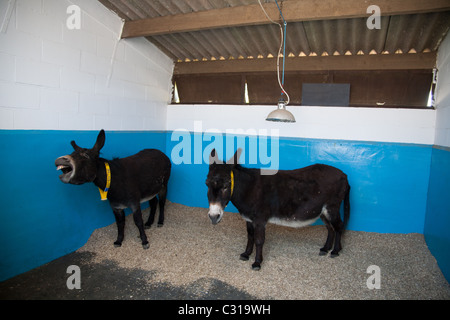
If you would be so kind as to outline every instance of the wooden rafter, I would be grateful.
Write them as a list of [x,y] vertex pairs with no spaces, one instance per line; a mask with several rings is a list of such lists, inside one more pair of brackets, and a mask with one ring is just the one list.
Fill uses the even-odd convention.
[[[126,38],[196,31],[210,29],[265,24],[269,23],[258,4],[232,7],[181,14],[164,16],[155,18],[127,21],[124,26],[122,37]],[[283,2],[283,15],[287,22],[299,21],[322,20],[342,18],[368,17],[367,9],[371,2],[364,0],[304,0],[300,1],[293,0]],[[377,0],[376,5],[381,9],[381,15],[392,15],[442,11],[450,10],[450,1],[446,0]],[[279,12],[275,3],[265,3],[264,7],[268,14],[275,20],[279,20]]]
[[[285,68],[286,72],[293,71],[310,71],[333,70],[397,70],[420,69],[431,69],[435,67],[436,59],[436,52],[426,53],[377,55],[329,56],[303,57],[287,58]],[[276,58],[266,59],[243,59],[210,61],[188,62],[179,62],[175,64],[174,75],[193,74],[236,73],[269,72],[276,71]]]

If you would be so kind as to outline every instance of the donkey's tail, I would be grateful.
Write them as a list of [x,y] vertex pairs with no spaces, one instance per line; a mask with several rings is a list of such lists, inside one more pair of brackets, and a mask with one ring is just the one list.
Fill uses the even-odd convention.
[[348,221],[350,217],[350,201],[349,197],[350,193],[350,186],[347,181],[347,186],[344,199],[344,222],[343,220],[344,225],[344,229],[346,228]]

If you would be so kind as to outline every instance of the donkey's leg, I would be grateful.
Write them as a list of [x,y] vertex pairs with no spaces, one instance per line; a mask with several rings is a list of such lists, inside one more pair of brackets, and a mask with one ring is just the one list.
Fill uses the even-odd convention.
[[137,227],[139,231],[141,240],[142,241],[142,245],[144,249],[148,249],[149,245],[146,234],[145,235],[144,225],[143,221],[142,214],[139,202],[138,203],[132,206],[131,208],[133,211],[133,217],[135,224]]
[[333,243],[335,236],[335,231],[333,227],[327,217],[323,213],[319,216],[326,226],[328,233],[326,241],[324,245],[320,250],[319,255],[324,256],[322,255],[327,255],[333,244]]
[[167,190],[167,186],[163,186],[163,187],[159,194],[158,195],[159,199],[159,203],[160,211],[158,221],[158,227],[162,227],[164,223],[164,213],[166,198]]
[[344,224],[340,217],[339,210],[338,208],[336,212],[333,216],[333,218],[331,222],[336,234],[335,236],[334,247],[330,255],[333,258],[339,256],[339,252],[342,248],[341,241],[342,232],[344,231]]
[[342,249],[341,240],[342,231],[336,231],[336,234],[334,247],[332,251],[331,252],[330,257],[333,258],[339,256],[339,251],[343,250]]
[[247,227],[247,231],[248,239],[246,249],[244,253],[240,254],[240,259],[244,261],[245,261],[249,260],[249,256],[250,256],[253,250],[254,242],[254,228],[252,223],[250,222],[248,222],[246,223]]
[[118,231],[118,234],[117,239],[114,243],[115,248],[116,247],[120,247],[122,244],[124,238],[124,234],[125,218],[124,210],[117,209],[113,209],[114,214]]
[[256,224],[254,228],[255,228],[254,236],[255,240],[256,252],[255,261],[252,265],[252,269],[255,270],[260,270],[263,259],[262,251],[265,240],[265,225],[261,224]]
[[153,224],[158,202],[156,195],[155,197],[150,200],[149,199],[150,211],[149,217],[145,225],[145,229],[149,229],[151,226]]

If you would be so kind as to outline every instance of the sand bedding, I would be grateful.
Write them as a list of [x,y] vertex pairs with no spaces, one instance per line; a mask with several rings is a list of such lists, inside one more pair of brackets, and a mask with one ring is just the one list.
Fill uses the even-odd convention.
[[[167,283],[177,286],[197,285],[202,292],[208,292],[208,287],[212,282],[203,279],[216,279],[260,299],[450,299],[450,288],[428,248],[422,234],[384,234],[364,232],[346,231],[343,238],[343,249],[339,257],[319,256],[319,250],[326,238],[325,226],[313,226],[297,229],[267,224],[264,251],[264,260],[260,271],[254,271],[250,268],[254,258],[254,252],[248,261],[239,261],[239,254],[244,251],[247,239],[245,222],[237,213],[225,213],[222,222],[213,226],[207,216],[207,209],[189,207],[168,202],[166,206],[166,218],[163,228],[153,227],[146,231],[150,245],[149,250],[143,250],[131,214],[126,218],[125,239],[120,249],[113,246],[117,233],[115,224],[96,230],[85,245],[77,251],[93,253],[93,262],[112,261],[121,267],[151,271],[152,277],[147,281]],[[369,277],[368,268],[373,265],[378,266],[380,273],[380,289],[368,289],[367,282]],[[144,210],[144,220],[148,215],[148,210]]]

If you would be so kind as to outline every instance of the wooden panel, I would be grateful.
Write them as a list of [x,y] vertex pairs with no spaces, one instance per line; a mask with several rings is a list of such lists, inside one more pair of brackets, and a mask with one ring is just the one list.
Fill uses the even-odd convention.
[[431,87],[432,71],[418,70],[411,70],[407,71],[372,71],[368,72],[356,71],[340,71],[334,73],[334,83],[351,83],[350,94],[350,105],[357,106],[377,106],[377,103],[383,104],[384,107],[422,107],[426,106],[429,93]]
[[202,104],[207,104],[211,103],[216,104],[239,104],[243,103],[244,89],[243,77],[240,75],[198,75],[196,76],[174,76],[174,80],[177,84],[178,94],[180,99],[180,103],[187,104],[191,104],[195,103]]
[[[248,87],[249,100],[250,104],[275,104],[281,96],[281,90],[279,86],[276,74],[266,74],[254,74],[246,75],[246,79]],[[319,83],[325,83],[329,82],[330,72],[305,72],[303,73],[289,73],[285,75],[285,89],[289,95],[290,99],[290,104],[301,104],[302,98],[302,83],[308,82]]]
[[[431,86],[432,70],[402,70],[366,71],[340,70],[338,71],[322,71],[290,72],[285,75],[285,88],[290,97],[290,105],[302,105],[302,84],[307,83],[341,83],[350,84],[350,106],[391,107],[425,107]],[[275,104],[281,96],[281,91],[279,87],[276,75],[272,73],[252,73],[248,74],[219,75],[221,74],[175,76],[181,103],[244,104],[244,96],[245,80],[247,83],[249,100],[249,104]]]

